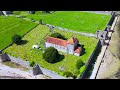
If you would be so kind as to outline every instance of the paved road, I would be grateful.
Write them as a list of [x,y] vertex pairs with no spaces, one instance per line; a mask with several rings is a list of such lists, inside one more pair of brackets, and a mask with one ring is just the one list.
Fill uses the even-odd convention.
[[82,11],[85,12],[89,12],[98,14],[102,14],[111,15],[111,13],[112,11],[107,12],[109,11]]

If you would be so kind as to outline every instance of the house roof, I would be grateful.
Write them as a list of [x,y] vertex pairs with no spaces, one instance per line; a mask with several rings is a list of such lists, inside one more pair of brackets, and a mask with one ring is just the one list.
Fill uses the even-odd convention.
[[52,37],[47,37],[46,40],[46,42],[54,44],[61,46],[67,46],[67,41],[65,40],[60,39]]
[[74,52],[77,53],[81,54],[80,53],[81,51],[81,47],[77,47],[79,48],[76,48]]
[[76,44],[74,43],[79,42],[77,38],[73,37],[72,37],[66,42],[69,44]]

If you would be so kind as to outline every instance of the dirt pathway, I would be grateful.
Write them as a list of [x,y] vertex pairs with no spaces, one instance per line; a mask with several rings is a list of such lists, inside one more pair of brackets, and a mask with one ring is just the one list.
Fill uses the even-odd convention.
[[8,66],[4,65],[1,63],[0,64],[0,77],[19,77],[27,79],[44,79],[46,78],[42,75],[36,76],[33,75],[31,71],[23,71],[17,68],[12,68]]
[[119,75],[120,69],[120,46],[119,41],[120,43],[120,37],[119,39],[120,35],[120,26],[119,28],[120,24],[120,16],[118,20],[118,21],[115,27],[115,29],[110,42],[110,45],[109,45],[107,50],[102,61],[100,68],[97,75],[96,79],[116,79],[120,78],[120,73]]

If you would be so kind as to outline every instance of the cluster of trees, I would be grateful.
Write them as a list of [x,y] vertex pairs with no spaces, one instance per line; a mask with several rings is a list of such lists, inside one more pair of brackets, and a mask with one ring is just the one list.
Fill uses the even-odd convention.
[[61,39],[66,40],[66,38],[62,35],[59,33],[54,33],[49,36]]
[[[51,13],[53,11],[42,11],[42,13]],[[31,14],[35,14],[35,11],[27,11]]]
[[84,71],[85,67],[84,63],[80,58],[76,63],[76,67],[79,71],[81,73]]

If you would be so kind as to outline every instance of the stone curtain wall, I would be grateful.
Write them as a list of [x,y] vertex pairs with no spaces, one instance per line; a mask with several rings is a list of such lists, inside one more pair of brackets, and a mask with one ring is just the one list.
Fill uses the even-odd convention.
[[[89,59],[85,66],[85,70],[78,79],[82,79],[89,78],[89,76],[90,76],[92,71],[91,71],[93,67],[94,61],[95,63],[95,58],[96,54],[99,54],[100,52],[101,46],[102,48],[101,43],[99,39],[95,49],[94,50]],[[116,14],[114,11],[113,13],[107,24],[105,29],[103,30],[106,31],[108,26],[112,26],[114,20],[116,15],[114,14]],[[91,68],[91,69],[90,70],[90,68]]]
[[20,65],[24,67],[30,68],[30,64],[29,61],[25,61],[20,59],[21,58],[16,58],[12,56],[8,55],[11,61]]
[[100,53],[101,45],[100,41],[99,39],[95,49],[94,50],[91,55],[89,59],[88,60],[88,61],[85,66],[85,70],[81,75],[79,78],[80,79],[84,79],[89,77],[91,73],[88,71],[92,71],[91,70],[93,66],[94,61],[95,62],[97,55],[95,55]]

